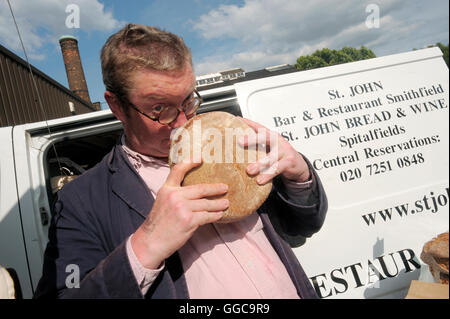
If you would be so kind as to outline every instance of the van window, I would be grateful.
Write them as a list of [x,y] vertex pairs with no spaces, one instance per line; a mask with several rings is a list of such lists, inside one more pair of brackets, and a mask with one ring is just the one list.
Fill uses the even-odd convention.
[[56,194],[63,186],[99,163],[118,141],[123,131],[122,129],[112,131],[74,139],[69,139],[55,144],[58,161],[52,146],[47,149],[46,164],[44,167],[46,178],[46,185],[49,202],[53,216],[53,212],[54,201],[56,200]]

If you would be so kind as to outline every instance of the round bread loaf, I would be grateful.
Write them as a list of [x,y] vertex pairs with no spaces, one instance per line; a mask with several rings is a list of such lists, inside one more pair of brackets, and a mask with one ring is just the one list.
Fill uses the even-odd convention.
[[272,187],[272,182],[262,185],[256,184],[256,176],[250,176],[245,172],[248,164],[266,156],[266,152],[256,147],[243,147],[237,143],[239,136],[254,134],[254,130],[237,117],[225,112],[210,112],[195,116],[182,126],[176,130],[172,137],[169,159],[170,167],[183,161],[188,161],[193,158],[202,158],[202,164],[187,173],[182,183],[183,186],[207,183],[207,184],[224,183],[228,185],[228,191],[225,195],[210,197],[210,199],[218,199],[225,198],[229,200],[229,207],[224,211],[224,215],[217,223],[227,223],[236,221],[249,215],[261,206],[268,196]]
[[431,272],[436,282],[439,282],[443,284],[449,284],[449,231],[441,234],[429,241],[425,244],[422,251],[421,256],[422,261],[428,265]]

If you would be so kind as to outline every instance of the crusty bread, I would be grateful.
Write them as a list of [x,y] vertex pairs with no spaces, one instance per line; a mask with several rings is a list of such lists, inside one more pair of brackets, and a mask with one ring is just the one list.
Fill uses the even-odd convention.
[[445,284],[449,284],[449,232],[447,232],[439,235],[428,242],[424,246],[422,251],[421,256],[422,261],[428,265],[432,274],[436,281]]
[[[249,215],[262,205],[267,198],[272,188],[272,183],[270,182],[262,186],[256,183],[256,176],[250,176],[245,172],[249,163],[266,156],[265,150],[243,147],[237,143],[237,137],[253,132],[251,128],[237,117],[225,112],[209,112],[197,116],[188,121],[183,127],[179,129],[172,140],[169,161],[170,167],[179,162],[190,159],[194,156],[194,146],[198,145],[197,152],[202,158],[202,164],[187,173],[182,185],[191,185],[203,183],[224,183],[228,185],[228,191],[225,195],[213,197],[211,199],[227,198],[230,204],[219,223],[226,223],[236,221]],[[189,145],[190,151],[186,153],[186,145]],[[201,126],[201,135],[197,133]]]

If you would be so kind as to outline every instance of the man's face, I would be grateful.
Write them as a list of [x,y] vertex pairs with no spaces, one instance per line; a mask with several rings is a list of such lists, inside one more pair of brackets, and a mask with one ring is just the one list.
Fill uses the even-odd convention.
[[[151,109],[159,105],[173,107],[175,108],[180,106],[188,99],[192,96],[195,86],[195,77],[191,66],[187,65],[183,70],[170,71],[141,70],[134,73],[130,79],[132,87],[128,94],[129,101],[141,109],[140,110],[148,114]],[[185,114],[181,111],[176,120],[167,125],[162,125],[157,121],[153,121],[126,105],[123,106],[129,107],[128,115],[121,118],[123,123],[128,145],[134,150],[140,153],[156,157],[168,157],[170,148],[170,134],[172,129],[182,126],[187,120]]]

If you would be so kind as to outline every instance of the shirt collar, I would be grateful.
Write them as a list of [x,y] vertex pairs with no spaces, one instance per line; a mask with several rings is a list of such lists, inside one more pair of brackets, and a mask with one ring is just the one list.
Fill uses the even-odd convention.
[[159,167],[163,166],[165,167],[169,167],[169,165],[166,161],[150,156],[142,154],[131,149],[126,143],[125,135],[122,135],[121,141],[122,147],[125,152],[128,156],[132,158],[140,164],[145,165],[150,165]]

